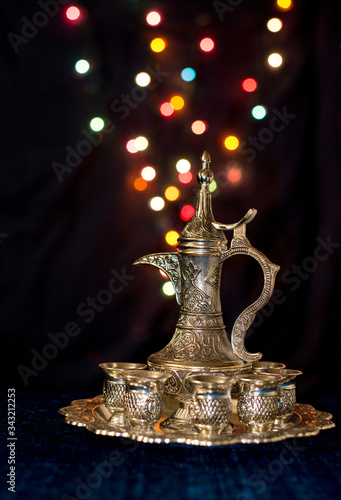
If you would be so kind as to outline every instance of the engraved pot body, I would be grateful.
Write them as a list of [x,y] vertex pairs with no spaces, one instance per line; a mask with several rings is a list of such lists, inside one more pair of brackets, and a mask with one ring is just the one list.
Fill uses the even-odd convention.
[[230,342],[227,337],[221,309],[220,294],[221,263],[219,261],[219,256],[195,255],[184,254],[179,256],[179,264],[181,276],[180,309],[178,321],[173,338],[165,348],[149,358],[153,363],[157,357],[158,360],[181,361],[209,362],[236,361],[240,362],[239,358],[233,354]]

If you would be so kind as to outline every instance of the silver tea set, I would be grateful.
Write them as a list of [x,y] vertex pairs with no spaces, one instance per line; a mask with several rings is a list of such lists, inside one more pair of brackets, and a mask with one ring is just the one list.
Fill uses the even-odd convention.
[[[195,214],[179,235],[177,252],[149,254],[137,260],[134,265],[149,264],[163,271],[173,284],[176,299],[180,307],[179,317],[172,339],[162,350],[149,356],[146,363],[109,362],[99,364],[104,373],[103,394],[92,399],[72,401],[71,406],[60,409],[67,423],[85,427],[94,433],[115,437],[119,436],[150,443],[173,443],[206,446],[272,442],[293,437],[317,435],[321,429],[334,427],[330,414],[316,410],[309,405],[296,404],[295,380],[301,371],[286,368],[283,363],[261,361],[262,353],[249,353],[244,344],[246,333],[257,313],[270,300],[279,267],[252,245],[246,235],[246,225],[252,221],[258,211],[251,208],[240,221],[232,224],[224,224],[215,221],[212,210],[212,196],[210,190],[213,174],[210,167],[211,159],[206,150],[201,157],[202,165],[197,177],[200,187],[198,194]],[[233,326],[229,341],[223,320],[220,298],[222,263],[236,255],[248,255],[258,262],[263,272],[264,283],[261,295],[238,316]],[[234,231],[229,248],[224,231]]]

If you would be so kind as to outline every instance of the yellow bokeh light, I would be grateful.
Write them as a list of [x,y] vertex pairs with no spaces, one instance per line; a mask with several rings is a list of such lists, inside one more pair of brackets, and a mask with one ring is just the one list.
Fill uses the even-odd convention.
[[185,103],[183,98],[180,96],[173,96],[170,100],[170,104],[172,105],[175,110],[179,110],[183,108]]
[[226,137],[224,141],[224,146],[225,144],[226,149],[230,150],[234,150],[238,148],[239,144],[239,142],[238,138],[232,135],[227,137]]
[[154,39],[153,39],[150,45],[151,49],[155,52],[161,52],[165,49],[166,45],[166,40],[165,40],[161,38],[156,38]]
[[277,0],[277,6],[282,9],[285,10],[287,10],[291,8],[292,6],[292,0]]
[[174,186],[171,186],[167,187],[164,194],[165,194],[165,198],[169,201],[174,201],[178,199],[180,195],[180,192],[178,188]]
[[283,61],[283,59],[281,55],[277,53],[273,53],[268,56],[268,61],[269,65],[275,68],[280,67]]
[[175,246],[179,237],[179,233],[173,230],[170,231],[169,230],[165,236],[165,239],[168,244],[172,246]]
[[141,177],[135,179],[134,184],[134,188],[139,191],[142,191],[146,189],[147,187],[147,181]]
[[267,26],[268,30],[272,32],[277,32],[281,30],[282,26],[282,22],[280,19],[276,18],[273,18],[268,21]]

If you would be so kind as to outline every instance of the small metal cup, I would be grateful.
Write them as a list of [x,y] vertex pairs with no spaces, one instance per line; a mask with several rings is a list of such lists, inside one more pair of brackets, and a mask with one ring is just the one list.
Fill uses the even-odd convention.
[[104,372],[105,379],[103,385],[103,402],[108,410],[113,413],[123,412],[124,405],[125,383],[122,374],[123,372],[133,370],[146,370],[147,366],[148,365],[140,363],[118,362],[108,362],[99,364],[99,366]]
[[161,417],[163,410],[163,397],[165,389],[164,385],[169,376],[167,372],[149,371],[135,371],[134,370],[124,372],[123,375],[126,385],[126,392],[124,398],[124,412],[125,416],[134,427],[145,429],[152,428],[158,421]]
[[272,375],[259,373],[240,376],[237,377],[241,387],[241,391],[237,405],[237,410],[239,419],[243,424],[248,432],[264,432],[272,430],[275,425],[275,421],[278,416],[278,404],[279,398],[277,390],[279,384],[284,378],[277,374]]
[[225,431],[230,432],[232,429],[229,423],[232,415],[232,407],[231,390],[235,382],[234,378],[216,375],[204,374],[200,375],[193,375],[187,378],[187,383],[193,395],[191,410],[192,421],[195,427],[200,433],[208,435],[215,434],[220,434]]
[[286,424],[293,414],[295,409],[296,401],[296,385],[294,380],[297,376],[302,374],[302,372],[298,370],[289,369],[281,368],[269,368],[261,373],[272,374],[276,374],[281,375],[283,379],[278,386],[279,404],[278,411],[278,415],[276,419],[276,425],[282,425]]
[[282,363],[277,362],[265,361],[258,361],[252,363],[252,367],[251,372],[256,374],[262,371],[270,369],[277,368],[281,369],[286,368],[286,365]]

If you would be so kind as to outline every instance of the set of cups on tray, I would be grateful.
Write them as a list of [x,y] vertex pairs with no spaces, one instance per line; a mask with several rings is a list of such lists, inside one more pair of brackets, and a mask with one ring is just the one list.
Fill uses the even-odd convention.
[[[232,415],[232,400],[231,391],[238,396],[237,407],[238,418],[248,432],[265,432],[275,430],[286,424],[293,415],[296,402],[296,393],[295,378],[302,373],[298,370],[287,369],[283,363],[260,361],[252,363],[251,373],[230,377],[220,374],[207,374],[198,372],[187,377],[185,386],[192,398],[190,400],[190,410],[191,422],[199,433],[210,435],[232,432],[233,427],[230,423]],[[111,415],[110,422],[121,427],[128,425],[139,429],[152,430],[162,416],[164,405],[164,385],[171,374],[165,372],[148,370],[146,364],[136,363],[100,363],[105,376],[103,387],[103,401]]]

